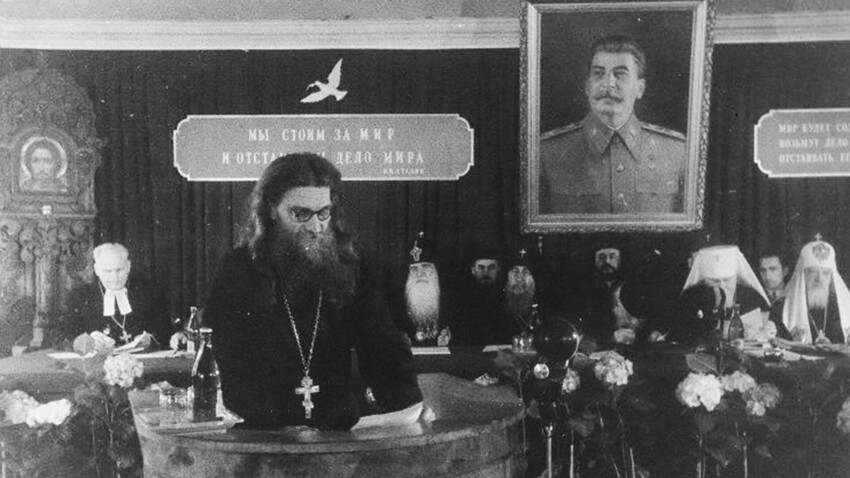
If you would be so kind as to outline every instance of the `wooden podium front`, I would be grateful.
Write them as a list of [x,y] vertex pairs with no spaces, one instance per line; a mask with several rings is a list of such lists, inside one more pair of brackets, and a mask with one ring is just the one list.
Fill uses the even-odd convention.
[[320,431],[295,428],[275,432],[226,429],[203,430],[187,428],[182,430],[160,426],[148,419],[156,405],[147,407],[136,397],[131,398],[144,461],[145,477],[249,476],[256,477],[296,476],[301,477],[511,477],[522,476],[525,466],[522,438],[522,404],[514,391],[504,386],[486,387],[443,373],[418,375],[425,404],[433,410],[436,418],[433,422],[349,431]]

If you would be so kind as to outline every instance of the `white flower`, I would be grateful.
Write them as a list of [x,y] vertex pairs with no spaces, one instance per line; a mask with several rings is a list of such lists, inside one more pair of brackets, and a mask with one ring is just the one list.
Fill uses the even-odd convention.
[[581,382],[580,378],[578,374],[575,370],[568,368],[564,379],[562,383],[562,389],[563,393],[571,393],[577,390],[580,386]]
[[760,417],[765,415],[766,409],[764,403],[756,400],[748,400],[746,404],[746,410],[749,415]]
[[841,411],[838,413],[836,426],[845,434],[850,434],[850,396],[843,402]]
[[17,390],[11,392],[7,391],[0,392],[0,411],[2,411],[6,421],[16,424],[24,423],[29,412],[40,405],[39,402],[23,391]]
[[677,397],[680,402],[691,408],[696,408],[702,404],[709,412],[713,411],[720,402],[723,395],[724,391],[719,379],[713,375],[691,372],[678,386],[676,392]]
[[108,357],[104,363],[103,368],[105,372],[105,382],[110,385],[118,385],[124,388],[131,387],[136,377],[141,377],[143,373],[143,363],[131,355],[125,353],[115,356]]
[[757,383],[753,377],[740,371],[736,370],[733,374],[721,377],[720,380],[724,390],[728,392],[737,391],[742,394],[746,393],[751,390],[757,387]]
[[40,425],[49,423],[57,426],[63,424],[70,414],[72,405],[68,399],[61,399],[41,405],[34,409],[30,410],[26,418],[26,423],[30,428],[34,428]]
[[608,385],[626,385],[630,376],[633,374],[633,367],[632,362],[626,359],[619,354],[613,351],[605,351],[591,354],[591,359],[596,361],[594,368],[594,373],[599,380]]
[[777,386],[769,383],[765,383],[751,389],[745,395],[745,399],[760,402],[768,409],[776,407],[781,400],[782,396],[781,392]]

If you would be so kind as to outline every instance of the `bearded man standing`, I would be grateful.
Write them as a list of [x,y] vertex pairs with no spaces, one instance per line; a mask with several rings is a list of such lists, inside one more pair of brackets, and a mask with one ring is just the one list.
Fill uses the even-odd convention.
[[250,219],[242,243],[222,259],[205,311],[205,320],[213,329],[213,343],[220,372],[224,404],[244,419],[243,428],[278,429],[286,426],[303,425],[320,429],[350,429],[360,418],[359,394],[351,370],[351,349],[355,350],[360,374],[366,386],[371,387],[378,412],[421,409],[422,395],[418,387],[412,356],[404,335],[393,325],[383,294],[375,284],[374,274],[344,223],[340,173],[326,159],[311,153],[297,153],[280,157],[270,164],[252,192]]
[[844,344],[850,334],[850,292],[836,269],[835,249],[831,245],[819,239],[805,245],[802,249],[793,274],[785,290],[785,297],[772,306],[770,318],[777,326],[777,335],[782,338],[790,339],[809,344]]

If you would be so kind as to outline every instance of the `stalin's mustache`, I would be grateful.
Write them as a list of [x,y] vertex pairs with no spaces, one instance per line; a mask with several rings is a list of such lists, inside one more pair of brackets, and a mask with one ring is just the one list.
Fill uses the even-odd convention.
[[596,93],[593,97],[596,100],[610,99],[616,101],[622,101],[622,97],[619,95],[608,89],[604,89]]

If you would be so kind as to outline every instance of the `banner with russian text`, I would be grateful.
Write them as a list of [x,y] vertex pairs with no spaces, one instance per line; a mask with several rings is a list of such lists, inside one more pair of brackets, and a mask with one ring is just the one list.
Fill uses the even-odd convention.
[[754,129],[754,159],[760,170],[772,178],[787,177],[811,177],[850,176],[850,109],[844,108],[834,109],[813,109],[771,110],[760,118]]
[[174,165],[182,176],[191,181],[256,181],[270,161],[289,153],[310,151],[326,157],[341,171],[344,180],[456,180],[468,172],[473,163],[473,130],[465,119],[455,114],[371,114],[367,115],[191,115],[179,123],[174,133]]

